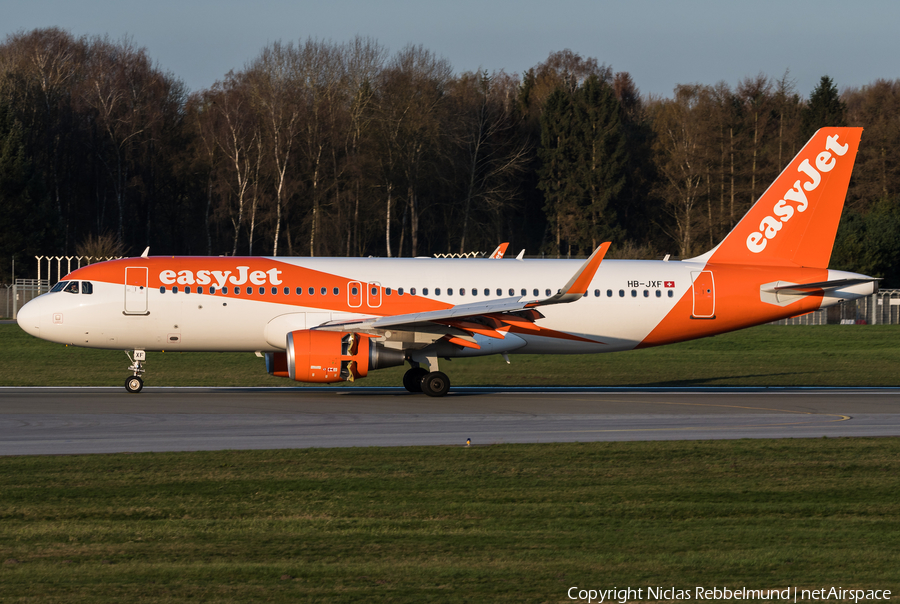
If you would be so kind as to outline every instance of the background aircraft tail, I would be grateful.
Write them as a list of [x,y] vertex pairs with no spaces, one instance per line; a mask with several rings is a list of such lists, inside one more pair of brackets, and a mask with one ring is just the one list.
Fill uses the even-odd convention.
[[710,252],[698,258],[711,263],[757,264],[827,268],[846,195],[863,128],[848,128],[830,127],[821,129],[816,133],[721,243]]

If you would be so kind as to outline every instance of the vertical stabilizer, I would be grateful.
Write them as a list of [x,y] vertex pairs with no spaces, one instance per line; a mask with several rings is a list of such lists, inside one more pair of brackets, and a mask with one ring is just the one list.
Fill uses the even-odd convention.
[[716,249],[707,254],[709,263],[760,264],[827,268],[846,195],[863,128],[822,128],[816,133]]

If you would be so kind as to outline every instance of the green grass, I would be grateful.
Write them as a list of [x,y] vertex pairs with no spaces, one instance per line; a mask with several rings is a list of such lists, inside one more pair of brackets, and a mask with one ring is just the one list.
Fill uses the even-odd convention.
[[[651,349],[599,355],[510,355],[512,364],[507,366],[499,356],[441,361],[440,368],[449,375],[454,385],[537,385],[634,386],[900,386],[900,326],[762,326],[728,334]],[[120,386],[127,375],[128,358],[120,351],[91,350],[48,343],[27,335],[15,325],[0,325],[0,386],[45,386],[86,385]],[[263,361],[250,353],[166,353],[148,353],[146,384],[150,386],[295,386],[299,383],[266,375]],[[399,386],[405,367],[378,371],[355,383],[359,386]],[[334,387],[353,387],[346,383]]]
[[900,438],[516,445],[465,448],[432,447],[251,451],[0,458],[0,602],[135,602],[140,601],[333,602],[565,602],[568,587],[725,586],[757,589],[840,586],[900,590],[900,550],[897,546]]

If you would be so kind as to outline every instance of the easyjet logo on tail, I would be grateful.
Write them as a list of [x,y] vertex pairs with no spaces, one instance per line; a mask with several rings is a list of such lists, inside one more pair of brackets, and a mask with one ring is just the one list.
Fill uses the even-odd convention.
[[827,173],[834,169],[837,163],[835,156],[844,156],[849,148],[849,144],[840,145],[838,141],[838,135],[833,135],[826,138],[825,150],[819,153],[815,159],[815,168],[808,158],[804,160],[798,167],[798,171],[804,174],[808,179],[805,183],[798,179],[791,188],[785,192],[782,199],[775,203],[771,215],[764,217],[760,223],[759,230],[751,233],[746,240],[747,249],[754,253],[760,253],[765,249],[768,241],[774,239],[785,224],[794,216],[795,212],[804,212],[808,206],[807,192],[812,192],[819,186],[822,180],[822,173]]

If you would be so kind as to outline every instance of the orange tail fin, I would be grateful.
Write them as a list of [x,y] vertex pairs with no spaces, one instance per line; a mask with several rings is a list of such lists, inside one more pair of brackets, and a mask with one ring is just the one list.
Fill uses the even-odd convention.
[[846,195],[863,128],[848,128],[828,127],[818,131],[722,242],[715,249],[701,257],[711,263],[760,264],[827,268]]

